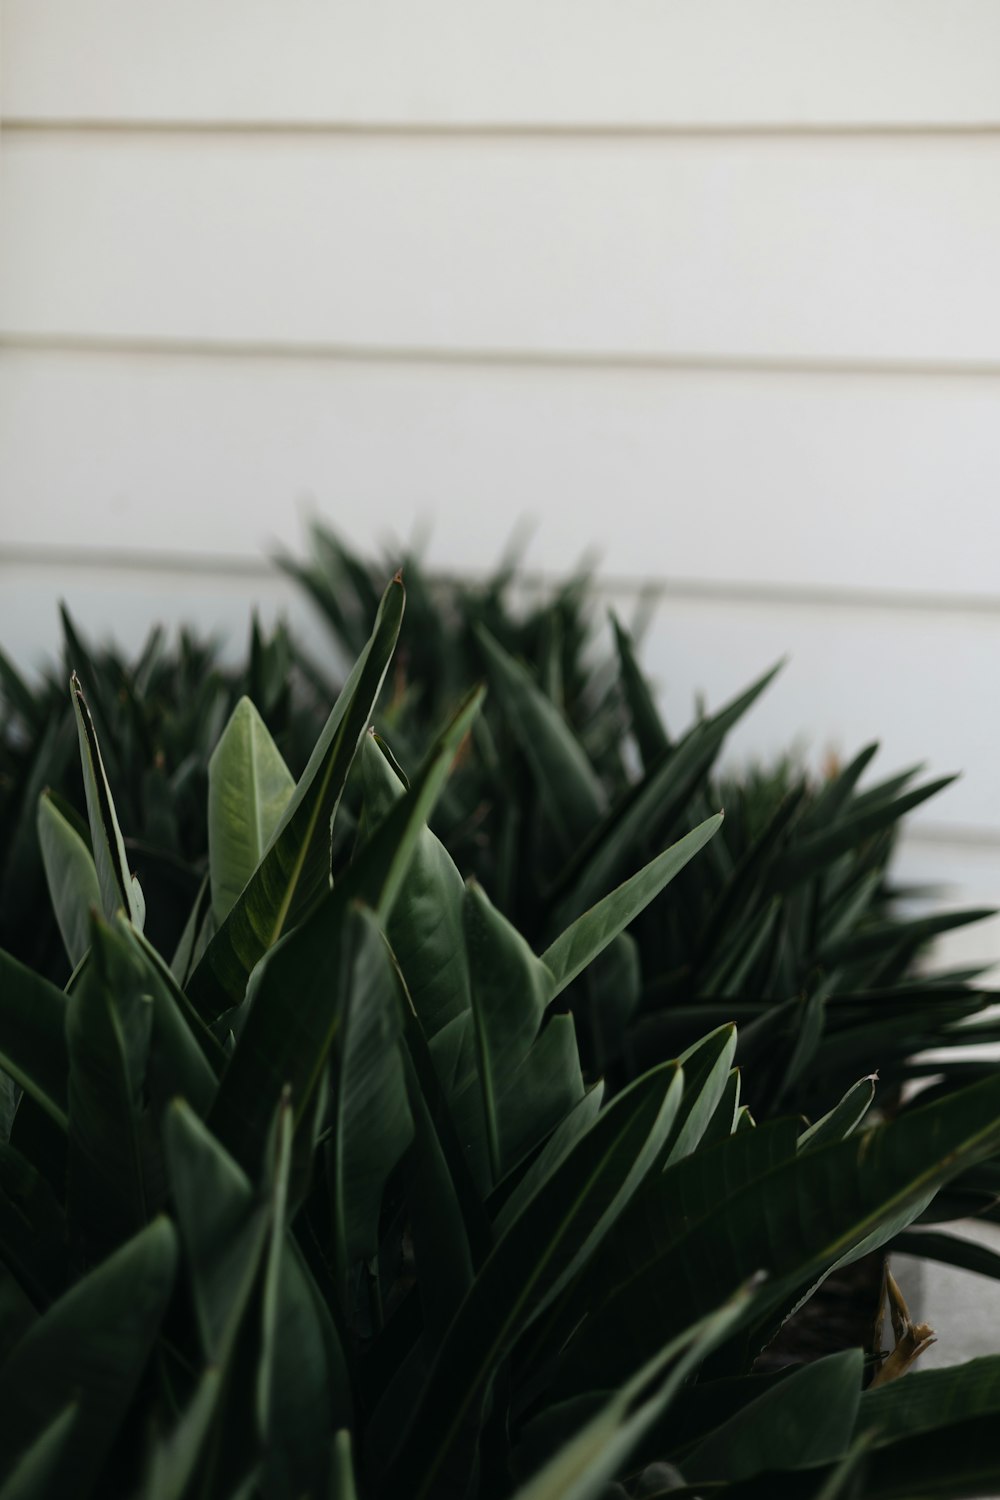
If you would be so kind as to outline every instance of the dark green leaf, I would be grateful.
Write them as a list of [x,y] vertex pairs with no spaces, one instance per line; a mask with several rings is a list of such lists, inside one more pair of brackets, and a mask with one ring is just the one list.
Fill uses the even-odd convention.
[[122,909],[136,927],[142,929],[145,917],[145,903],[138,882],[130,872],[124,844],[91,715],[78,678],[74,674],[71,680],[71,694],[77,726],[93,853],[101,896],[104,915],[111,920]]
[[587,1500],[607,1494],[606,1484],[620,1473],[642,1438],[659,1420],[690,1373],[726,1338],[746,1298],[740,1295],[708,1317],[695,1324],[664,1347],[576,1433],[558,1449],[555,1455],[516,1493],[515,1500]]
[[606,810],[606,798],[600,780],[562,714],[535,683],[526,668],[512,658],[481,625],[475,631],[490,671],[490,680],[506,720],[532,768],[548,818],[567,855],[572,852]]
[[51,1494],[88,1497],[135,1392],[173,1290],[176,1261],[176,1239],[169,1221],[157,1219],[76,1284],[30,1330],[0,1370],[0,1408],[4,1413],[0,1450],[0,1472],[7,1478],[15,1464],[72,1401],[78,1403],[79,1415],[62,1447]]
[[371,914],[360,908],[351,914],[346,940],[351,944],[350,977],[343,994],[339,1036],[331,1054],[332,1138],[328,1151],[336,1265],[345,1297],[349,1269],[355,1261],[374,1259],[378,1248],[378,1224],[385,1181],[412,1139],[413,1123],[408,1102],[400,1043],[402,1023],[390,955],[383,937]]
[[549,1178],[545,1191],[531,1200],[502,1237],[480,1271],[444,1341],[426,1383],[387,1489],[419,1500],[450,1485],[459,1493],[469,1473],[482,1403],[496,1367],[528,1324],[551,1302],[593,1252],[653,1166],[679,1106],[682,1081],[676,1065],[667,1063],[627,1089],[602,1114]]
[[0,1068],[12,1077],[60,1127],[67,1128],[67,1084],[69,1064],[65,1038],[66,997],[60,990],[0,949]]
[[571,924],[542,954],[542,961],[555,978],[555,994],[559,994],[660,892],[717,831],[724,819],[721,813],[707,820],[644,867]]
[[850,1447],[861,1397],[863,1354],[858,1348],[821,1358],[795,1372],[750,1403],[701,1442],[682,1462],[686,1479],[740,1481],[771,1469],[797,1469],[840,1460]]
[[92,924],[91,958],[80,982],[67,1002],[66,1037],[69,1056],[69,1164],[68,1201],[72,1232],[90,1259],[102,1255],[134,1234],[148,1220],[155,1190],[147,1181],[147,1123],[143,1118],[143,1101],[153,1022],[153,1003],[143,982],[143,973],[115,932],[95,918]]

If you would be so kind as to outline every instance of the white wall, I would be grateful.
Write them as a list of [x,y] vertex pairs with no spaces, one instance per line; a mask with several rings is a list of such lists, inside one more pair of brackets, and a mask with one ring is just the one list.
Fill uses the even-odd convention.
[[1000,510],[1000,0],[552,0],[547,4],[380,0],[0,0],[0,641],[24,662],[54,642],[57,591],[92,629],[137,635],[156,614],[224,624],[240,637],[252,597],[281,609],[290,593],[259,561],[274,541],[298,545],[302,507],[316,507],[361,543],[434,520],[433,558],[444,568],[477,571],[494,559],[519,514],[537,518],[532,564],[561,572],[591,543],[601,551],[610,595],[625,608],[648,579],[669,583],[647,650],[673,722],[684,722],[698,687],[715,702],[783,654],[791,662],[736,744],[764,754],[798,738],[816,754],[882,737],[884,769],[922,758],[965,779],[916,819],[909,861],[954,875],[955,899],[1000,900],[1000,774],[997,770]]

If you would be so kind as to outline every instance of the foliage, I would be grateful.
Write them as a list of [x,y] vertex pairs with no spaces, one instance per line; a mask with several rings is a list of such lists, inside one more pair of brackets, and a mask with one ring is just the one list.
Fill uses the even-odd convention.
[[[474,872],[497,906],[540,951],[600,894],[717,807],[726,807],[726,823],[709,848],[574,985],[567,1000],[577,1018],[586,1070],[617,1087],[659,1060],[675,1055],[711,1026],[737,1019],[747,1099],[758,1116],[789,1108],[823,1114],[861,1074],[878,1068],[886,1107],[918,1068],[914,1053],[965,1044],[971,1035],[961,1028],[987,1004],[969,974],[928,976],[919,962],[934,936],[989,914],[979,909],[911,917],[898,901],[887,870],[901,820],[952,779],[917,782],[915,769],[860,787],[878,747],[872,744],[817,784],[788,758],[766,771],[719,773],[717,761],[729,735],[773,679],[772,670],[730,703],[675,735],[664,722],[629,631],[614,619],[610,647],[594,647],[592,589],[582,575],[537,604],[512,559],[483,585],[429,580],[413,557],[405,565],[411,600],[382,727],[394,744],[419,757],[445,705],[485,675],[490,693],[450,791],[436,812],[435,828],[462,869]],[[281,560],[315,600],[341,646],[357,650],[363,621],[371,617],[381,565],[366,563],[319,524],[308,563]],[[954,1081],[962,1064],[934,1066]],[[995,1022],[983,1021],[982,1039],[995,1037]]]
[[452,713],[407,784],[389,748],[366,731],[399,634],[404,592],[397,578],[381,597],[374,627],[294,787],[273,740],[248,704],[237,705],[208,764],[210,877],[176,952],[162,954],[141,929],[153,902],[136,887],[104,742],[82,685],[72,689],[89,818],[86,841],[55,803],[46,811],[52,896],[75,970],[64,991],[11,956],[0,954],[0,1065],[14,1082],[15,1115],[0,1154],[0,1500],[116,1494],[162,1500],[519,1496],[521,1500],[585,1500],[618,1483],[631,1495],[960,1496],[1000,1481],[993,1430],[1000,1401],[1000,1359],[863,1390],[864,1353],[856,1349],[775,1378],[754,1373],[755,1354],[827,1274],[897,1236],[949,1183],[1000,1150],[1000,1081],[993,1076],[869,1128],[870,1079],[808,1129],[792,1117],[756,1126],[741,1102],[734,1027],[721,1025],[608,1096],[586,1078],[566,997],[662,889],[708,861],[721,835],[717,813],[687,828],[617,886],[614,866],[538,952],[476,881],[466,882],[426,822],[482,718],[476,689]]
[[74,670],[86,684],[88,701],[127,834],[129,858],[150,898],[152,933],[164,946],[176,941],[207,866],[206,807],[209,756],[238,699],[251,697],[295,772],[301,770],[323,717],[299,651],[293,660],[291,639],[283,628],[268,639],[254,621],[247,660],[239,669],[224,666],[217,645],[182,630],[175,646],[158,626],[132,658],[115,648],[96,650],[88,645],[66,609],[62,608],[63,668],[50,668],[38,682],[28,682],[0,652],[0,698],[4,713],[0,752],[0,945],[61,984],[67,974],[48,901],[35,816],[40,794],[49,789],[55,806],[87,842],[84,788],[75,751],[77,732],[64,684]]

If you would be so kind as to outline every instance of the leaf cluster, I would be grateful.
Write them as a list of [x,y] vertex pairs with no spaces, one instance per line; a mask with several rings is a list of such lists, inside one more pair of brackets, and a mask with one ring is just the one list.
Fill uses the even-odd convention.
[[459,701],[408,780],[389,744],[368,731],[400,634],[404,588],[397,577],[379,600],[374,625],[298,779],[249,700],[238,702],[208,762],[208,875],[174,951],[164,952],[145,933],[152,902],[132,869],[101,733],[80,680],[70,689],[88,813],[83,834],[50,798],[40,806],[48,881],[73,974],[63,989],[12,956],[0,953],[0,1059],[12,1112],[0,1155],[0,1500],[68,1494],[184,1500],[505,1497],[540,1500],[626,1495],[951,1496],[980,1494],[1000,1478],[992,1432],[1000,1400],[1000,1358],[863,1390],[877,1348],[850,1350],[776,1377],[758,1374],[757,1357],[789,1314],[833,1272],[893,1240],[963,1174],[985,1170],[1000,1147],[1000,1080],[991,1076],[871,1126],[872,1080],[862,1077],[824,1117],[755,1123],[742,1100],[735,1027],[723,1023],[611,1091],[589,1075],[569,997],[650,905],[709,858],[725,825],[712,813],[624,872],[608,861],[580,903],[554,904],[543,944],[521,931],[428,827],[456,759],[462,766],[483,715],[479,688]]

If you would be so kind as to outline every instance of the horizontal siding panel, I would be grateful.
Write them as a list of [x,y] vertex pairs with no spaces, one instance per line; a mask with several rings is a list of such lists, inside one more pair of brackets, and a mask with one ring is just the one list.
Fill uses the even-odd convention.
[[5,138],[2,326],[13,332],[429,349],[658,357],[696,356],[828,360],[1000,361],[1000,138],[557,140],[72,135],[58,132]]
[[[907,909],[916,915],[977,905],[1000,912],[1000,841],[988,838],[988,830],[981,830],[980,838],[958,838],[952,833],[919,826],[901,839],[897,851],[896,873],[900,883],[923,891],[919,898],[908,900]],[[995,988],[1000,981],[1000,914],[945,935],[934,945],[934,963],[943,967],[983,966],[993,970],[983,981]],[[1000,1057],[1000,1047],[994,1049],[994,1055]],[[986,777],[977,767],[977,776]]]
[[427,366],[306,360],[129,356],[6,351],[0,361],[0,542],[220,553],[255,559],[274,541],[296,546],[302,506],[314,505],[367,544],[389,533],[406,537],[421,517],[433,523],[435,563],[448,569],[483,568],[498,556],[518,515],[539,518],[529,560],[538,568],[560,572],[593,545],[609,574],[765,584],[996,597],[1000,542],[1000,430],[994,381],[772,376],[646,371]]
[[996,714],[993,696],[982,688],[993,679],[1000,654],[1000,619],[856,609],[837,609],[765,602],[671,600],[669,595],[658,608],[644,644],[644,655],[661,691],[669,723],[676,729],[690,722],[693,695],[702,686],[711,706],[728,700],[776,660],[787,658],[785,668],[732,737],[727,758],[735,765],[752,758],[771,760],[796,742],[815,766],[832,751],[843,760],[874,739],[882,746],[872,771],[882,777],[911,764],[924,763],[929,776],[961,771],[960,779],[911,817],[914,829],[945,829],[951,836],[1000,836],[1000,778],[996,773]]
[[[962,779],[915,814],[908,868],[922,880],[935,866],[935,847],[942,846],[938,878],[961,887],[967,878],[981,883],[985,899],[993,899],[1000,832],[1000,779],[996,774],[995,712],[981,684],[992,679],[1000,652],[1000,622],[805,606],[666,598],[657,609],[643,642],[643,656],[658,688],[667,721],[675,731],[691,723],[700,692],[711,708],[719,706],[784,655],[786,667],[731,738],[725,759],[732,766],[774,758],[796,744],[815,766],[831,752],[846,757],[874,738],[883,745],[872,772],[883,776],[920,760],[935,774],[962,769]],[[231,658],[245,650],[252,607],[268,622],[285,612],[313,653],[336,669],[326,631],[293,586],[278,576],[242,577],[234,573],[172,572],[165,568],[71,567],[55,562],[27,566],[0,559],[0,644],[16,661],[33,666],[58,646],[57,598],[65,598],[80,626],[96,639],[111,637],[137,647],[155,622],[190,623],[226,634]],[[629,622],[635,612],[636,596],[611,589],[604,596]],[[965,864],[945,853],[972,839]],[[975,842],[992,838],[992,849]]]
[[218,0],[172,0],[166,5],[137,0],[7,0],[2,6],[4,111],[14,117],[457,123],[649,123],[980,122],[1000,120],[1000,12],[992,0],[843,0],[836,6],[817,0],[599,0],[470,5],[464,0]]

